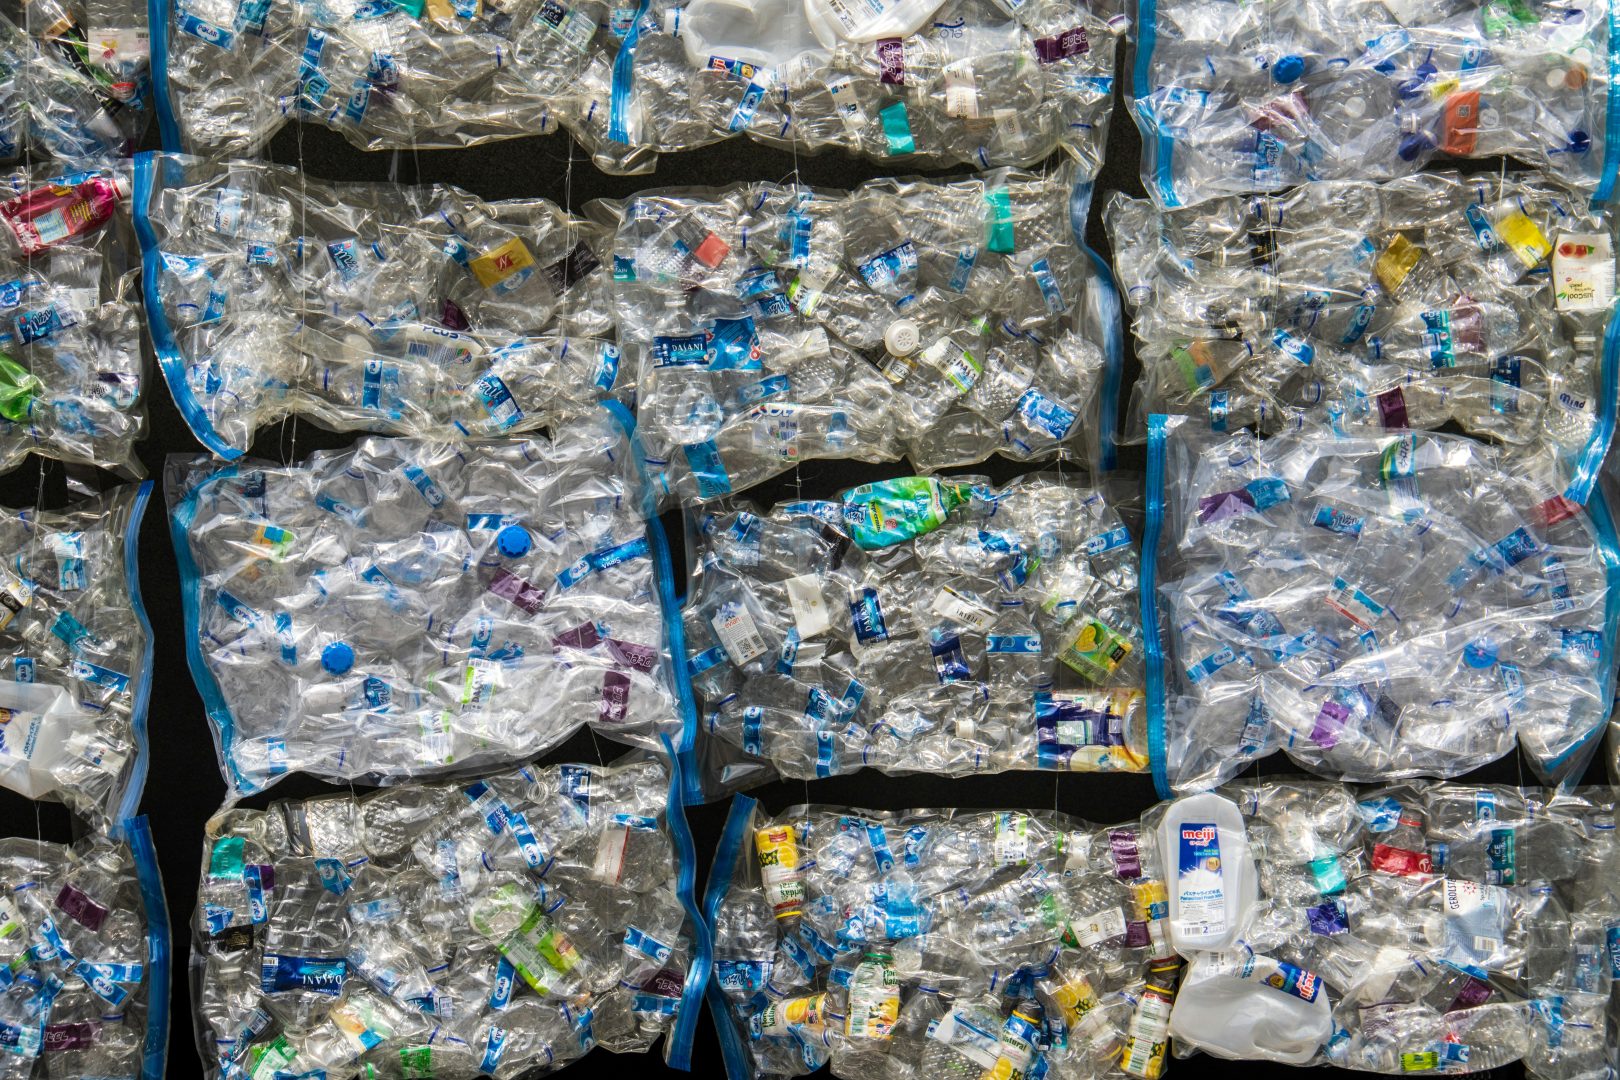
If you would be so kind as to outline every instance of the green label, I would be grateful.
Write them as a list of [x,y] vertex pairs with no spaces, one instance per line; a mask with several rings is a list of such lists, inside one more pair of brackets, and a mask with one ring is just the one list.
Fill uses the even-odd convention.
[[986,193],[985,198],[990,211],[987,246],[991,251],[1009,255],[1017,250],[1012,217],[1009,192],[1004,188],[998,188]]

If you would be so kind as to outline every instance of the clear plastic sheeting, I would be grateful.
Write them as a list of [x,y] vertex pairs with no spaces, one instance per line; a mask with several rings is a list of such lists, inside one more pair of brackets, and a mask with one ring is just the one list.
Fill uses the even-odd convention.
[[486,202],[451,187],[319,183],[291,168],[253,163],[217,165],[175,156],[141,155],[136,172],[137,227],[152,273],[145,284],[154,340],[169,388],[194,434],[217,454],[234,458],[247,450],[257,429],[291,414],[326,427],[445,439],[513,436],[576,422],[621,383],[607,271],[612,228],[575,220],[544,199]]
[[1608,7],[1574,0],[1217,0],[1138,0],[1132,110],[1143,137],[1142,183],[1160,206],[1191,206],[1222,195],[1281,190],[1307,180],[1384,179],[1414,173],[1432,160],[1509,155],[1606,199],[1620,158],[1609,140],[1612,76],[1617,60]]
[[[1358,790],[1316,782],[1280,781],[1232,786],[1222,792],[1159,806],[1143,820],[1175,821],[1177,828],[1153,830],[1176,846],[1158,858],[1180,860],[1168,888],[1189,897],[1197,920],[1228,918],[1221,901],[1247,880],[1247,897],[1229,910],[1235,942],[1221,949],[1193,950],[1168,1024],[1178,1057],[1202,1052],[1229,1059],[1329,1065],[1382,1074],[1482,1072],[1522,1060],[1527,1075],[1548,1080],[1607,1076],[1619,1054],[1611,998],[1616,975],[1611,951],[1620,922],[1620,871],[1612,792],[1587,789],[1559,796],[1517,788],[1422,784]],[[1241,813],[1234,830],[1214,824],[1209,799]],[[1230,856],[1233,844],[1248,851],[1241,869]]]
[[152,114],[153,88],[149,73],[150,49],[147,4],[136,0],[15,0],[0,8],[0,162],[51,156],[65,163],[96,165],[129,155],[146,130]]
[[714,192],[644,192],[625,204],[613,250],[616,310],[625,366],[637,378],[639,430],[656,487],[690,502],[737,493],[809,459],[908,460],[924,471],[979,462],[998,452],[1015,460],[1055,454],[1091,461],[1109,448],[1121,360],[1117,300],[1099,262],[1078,242],[1074,222],[1083,223],[1090,190],[1065,167],[1050,176],[1003,170],[956,182],[879,181],[848,193],[760,183]]
[[[405,786],[358,797],[348,794],[222,812],[209,823],[191,955],[198,1044],[209,1078],[288,1076],[489,1076],[504,1080],[566,1065],[596,1048],[641,1053],[672,1029],[693,971],[693,930],[679,897],[674,843],[664,820],[666,773],[655,761],[606,767],[573,765],[526,769],[462,783]],[[695,1010],[701,985],[694,983],[689,999]]]
[[11,554],[0,574],[0,785],[30,798],[59,800],[103,832],[135,811],[146,777],[146,714],[152,671],[152,634],[141,599],[136,564],[139,529],[151,484],[125,486],[62,511],[0,509],[0,544]]
[[715,933],[715,984],[709,995],[731,1078],[803,1075],[827,1064],[842,1080],[868,1080],[900,1074],[928,1077],[1159,1077],[1165,1065],[1164,1027],[1181,968],[1165,937],[1165,888],[1152,841],[1131,824],[1105,829],[1050,811],[918,810],[892,814],[819,806],[794,807],[775,817],[739,797],[723,835],[705,905]]
[[288,770],[391,783],[434,772],[528,760],[587,724],[609,738],[659,750],[663,735],[679,739],[683,725],[666,663],[665,612],[641,508],[641,488],[626,436],[604,413],[571,426],[567,439],[450,445],[398,439],[364,439],[351,451],[316,454],[300,465],[220,467],[205,460],[170,459],[171,526],[180,563],[191,667],[209,709],[228,782],[238,795],[260,789]]
[[1511,753],[1517,743],[1541,780],[1562,785],[1579,778],[1596,750],[1614,692],[1614,640],[1620,616],[1620,567],[1611,526],[1564,499],[1546,462],[1502,454],[1463,438],[1421,432],[1349,439],[1322,432],[1257,439],[1249,433],[1211,436],[1176,418],[1155,417],[1150,424],[1148,526],[1144,543],[1143,622],[1149,627],[1148,694],[1157,779],[1163,792],[1212,788],[1276,750],[1316,773],[1360,782],[1458,774]]
[[1077,771],[1145,771],[1148,766],[1136,541],[1103,493],[1051,474],[1040,473],[996,489],[978,477],[902,477],[854,488],[839,501],[783,502],[768,512],[721,504],[695,517],[695,566],[691,574],[685,633],[702,730],[789,777],[809,779],[862,769],[954,775],[1034,767]]
[[[314,6],[279,0],[176,0],[159,5],[169,52],[165,79],[175,122],[168,147],[216,157],[251,155],[284,124],[325,124],[365,149],[451,147],[569,128],[599,167],[612,172],[651,172],[659,152],[695,148],[743,134],[777,146],[809,151],[831,148],[913,165],[1034,165],[1061,147],[1078,159],[1088,177],[1099,169],[1112,99],[1116,53],[1126,24],[1118,0],[1093,5],[1064,0],[1009,4],[972,0],[914,3],[907,22],[849,35],[822,0],[768,0],[757,4],[656,2],[623,8],[545,0],[430,0],[401,4],[378,0]],[[812,8],[830,25],[811,31]]]
[[4,1076],[21,1080],[69,1077],[123,1077],[158,1080],[165,1076],[165,1051],[168,1034],[169,928],[156,861],[145,818],[130,821],[128,842],[93,835],[70,846],[28,838],[0,839],[0,1034],[4,1049]]
[[1473,437],[1545,449],[1567,462],[1570,497],[1584,504],[1614,430],[1615,360],[1607,335],[1616,279],[1612,224],[1563,187],[1523,173],[1466,177],[1430,173],[1382,184],[1345,182],[1307,185],[1285,195],[1219,199],[1190,210],[1162,212],[1146,201],[1114,196],[1107,213],[1126,297],[1133,310],[1143,374],[1133,393],[1134,429],[1144,430],[1150,413],[1179,413],[1216,432],[1250,426],[1266,432],[1325,425],[1352,437],[1456,424]]
[[145,376],[137,267],[127,229],[128,172],[104,169],[67,175],[20,171],[0,178],[0,470],[15,469],[30,452],[76,464],[104,466],[132,479],[145,475],[133,449],[145,430]]

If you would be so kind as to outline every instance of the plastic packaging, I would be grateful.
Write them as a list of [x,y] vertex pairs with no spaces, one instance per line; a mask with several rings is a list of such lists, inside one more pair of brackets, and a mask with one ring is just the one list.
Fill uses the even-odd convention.
[[0,971],[5,972],[5,993],[0,996],[0,1039],[4,1039],[6,1077],[33,1078],[121,1076],[157,1080],[164,1077],[169,1028],[169,919],[150,830],[144,817],[123,822],[117,840],[95,833],[69,846],[30,838],[0,839]]
[[1091,192],[1065,167],[1049,177],[1005,170],[958,182],[878,181],[846,194],[761,183],[712,192],[642,193],[625,205],[613,249],[616,311],[625,364],[637,381],[639,428],[656,486],[689,501],[737,493],[814,457],[896,462],[903,455],[924,472],[981,461],[995,453],[1022,459],[1053,454],[1094,461],[1110,453],[1122,353],[1117,300],[1099,259],[1076,242]]
[[[216,157],[251,156],[285,123],[323,123],[365,149],[451,147],[568,128],[597,166],[611,172],[651,172],[660,152],[692,149],[742,134],[798,153],[832,148],[908,165],[1034,166],[1061,148],[1079,160],[1088,178],[1100,165],[1112,103],[1115,60],[1126,23],[1118,0],[1087,4],[1064,0],[1008,5],[981,0],[851,5],[820,0],[698,0],[690,5],[663,0],[626,8],[551,0],[434,0],[402,7],[360,1],[319,8],[264,0],[242,9],[213,0],[178,0],[158,6],[168,47],[159,106],[169,111],[165,147]],[[831,11],[852,15],[860,25],[852,31]]]
[[0,161],[50,156],[69,164],[95,166],[129,155],[144,133],[153,113],[147,5],[133,0],[22,0],[0,15],[0,150]]
[[398,439],[362,439],[352,451],[315,454],[302,464],[233,466],[174,457],[169,465],[171,528],[180,562],[191,668],[208,706],[228,783],[237,794],[259,790],[287,771],[392,783],[438,771],[530,759],[587,724],[609,738],[659,750],[664,735],[681,741],[683,720],[667,664],[666,618],[676,618],[666,579],[653,568],[662,546],[642,516],[642,484],[626,433],[604,412],[571,425],[565,438],[453,445]]
[[[1154,1010],[1143,1003],[1161,992],[1173,994],[1179,961],[1169,951],[1161,923],[1164,890],[1151,839],[1132,824],[1103,829],[1054,812],[931,810],[885,813],[816,806],[799,806],[773,816],[738,796],[723,832],[704,906],[715,937],[715,983],[708,994],[730,1078],[807,1074],[830,1062],[833,1075],[849,1080],[898,1075],[959,1078],[1032,1076],[1093,1077],[1158,1074],[1134,1065],[1133,1052],[1163,1065],[1164,1039],[1152,1040]],[[802,900],[791,913],[774,904],[761,878],[791,860],[799,865]]]
[[1157,837],[1168,888],[1167,930],[1172,947],[1183,956],[1228,951],[1244,935],[1255,912],[1256,874],[1240,810],[1235,804],[1217,794],[1206,792],[1175,800],[1166,810]]
[[1142,432],[1151,413],[1181,414],[1216,432],[1251,426],[1266,432],[1325,426],[1353,437],[1457,424],[1469,435],[1556,454],[1565,464],[1568,497],[1584,505],[1612,436],[1620,375],[1609,332],[1615,273],[1612,221],[1586,209],[1587,199],[1529,173],[1460,176],[1429,173],[1382,184],[1339,182],[1306,185],[1284,195],[1216,199],[1189,210],[1160,212],[1150,202],[1114,196],[1106,213],[1144,367],[1133,396],[1131,435]]
[[683,900],[672,823],[665,820],[667,773],[658,762],[643,760],[610,766],[560,765],[443,784],[413,784],[357,797],[351,794],[272,803],[266,811],[226,810],[209,822],[193,934],[192,966],[198,1045],[209,1078],[284,1074],[490,1076],[504,1080],[566,1065],[598,1046],[618,1053],[645,1052],[662,1034],[668,1058],[676,1055],[678,1013],[696,1014],[708,966]]
[[1137,593],[1137,550],[1128,528],[1101,492],[1046,472],[993,488],[981,477],[899,477],[851,489],[838,501],[788,501],[767,512],[725,502],[693,515],[685,637],[703,732],[741,752],[742,760],[709,769],[727,787],[765,763],[789,778],[823,777],[862,768],[955,775],[1033,767],[1078,771],[1145,771],[1148,759]]
[[447,439],[521,435],[598,412],[597,403],[623,384],[610,314],[608,228],[573,219],[544,199],[487,203],[454,188],[318,183],[289,168],[251,163],[216,165],[176,156],[143,154],[136,160],[136,225],[152,273],[145,283],[154,341],[171,393],[194,434],[216,453],[231,459],[247,451],[257,430],[289,414],[308,418],[325,427]]
[[1199,432],[1181,418],[1155,416],[1150,423],[1148,494],[1142,593],[1153,770],[1162,793],[1199,791],[1225,781],[1276,749],[1321,774],[1359,781],[1455,775],[1510,753],[1517,742],[1540,778],[1553,785],[1574,782],[1592,758],[1612,702],[1620,587],[1612,528],[1561,496],[1552,463],[1447,435],[1416,432],[1358,439],[1313,431],[1267,438]]
[[1137,0],[1133,25],[1136,49],[1131,107],[1143,139],[1142,183],[1161,206],[1191,206],[1221,195],[1281,190],[1306,180],[1384,179],[1411,174],[1436,158],[1515,157],[1607,199],[1620,161],[1606,139],[1617,48],[1605,8],[1499,0],[1396,0],[1390,3],[1331,0],[1235,5],[1197,0]]
[[145,426],[145,371],[137,277],[125,216],[119,212],[130,189],[126,172],[109,169],[63,176],[38,170],[0,177],[0,471],[15,468],[29,452],[78,464],[104,466],[132,479],[145,475],[133,449]]
[[146,713],[152,678],[152,634],[141,598],[137,569],[138,534],[151,483],[122,487],[62,511],[0,510],[0,548],[9,553],[0,574],[0,785],[30,798],[58,799],[100,831],[106,831],[135,812],[146,776]]

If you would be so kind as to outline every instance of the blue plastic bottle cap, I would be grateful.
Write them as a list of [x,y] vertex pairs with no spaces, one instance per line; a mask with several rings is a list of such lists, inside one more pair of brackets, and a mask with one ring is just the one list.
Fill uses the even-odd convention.
[[330,674],[342,676],[352,669],[355,657],[352,647],[345,642],[340,641],[325,645],[321,655],[322,667]]
[[518,525],[507,525],[497,533],[496,542],[500,553],[508,558],[518,558],[528,553],[532,545],[532,541],[528,531]]
[[1469,668],[1482,669],[1488,668],[1495,664],[1497,660],[1498,649],[1495,643],[1487,639],[1480,639],[1466,644],[1463,653],[1463,661]]
[[1304,74],[1305,63],[1302,57],[1295,55],[1285,55],[1277,60],[1272,67],[1272,76],[1277,83],[1286,85],[1298,80]]

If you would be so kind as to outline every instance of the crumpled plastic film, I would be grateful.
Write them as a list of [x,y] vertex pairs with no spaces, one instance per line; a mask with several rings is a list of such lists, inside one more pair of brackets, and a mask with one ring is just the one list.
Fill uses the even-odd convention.
[[1239,5],[1198,0],[1137,0],[1132,110],[1143,137],[1142,183],[1160,206],[1191,206],[1221,195],[1278,190],[1312,179],[1384,179],[1416,172],[1431,160],[1507,155],[1553,173],[1584,190],[1608,197],[1619,160],[1607,138],[1616,41],[1607,7],[1573,2],[1530,3],[1517,0],[1270,0]]
[[1381,184],[1341,182],[1306,185],[1284,195],[1217,199],[1190,210],[1160,212],[1150,202],[1114,196],[1107,213],[1144,370],[1133,397],[1134,432],[1142,431],[1149,413],[1183,413],[1214,432],[1252,426],[1265,432],[1325,424],[1352,436],[1455,423],[1473,437],[1547,448],[1567,460],[1572,498],[1584,503],[1614,428],[1614,356],[1607,340],[1615,277],[1613,223],[1563,186],[1523,173],[1471,177],[1429,173]]
[[27,155],[55,157],[65,163],[96,165],[129,155],[144,133],[152,115],[153,88],[149,71],[148,6],[136,0],[22,0],[0,11],[0,161],[14,161]]
[[165,1050],[168,1033],[169,929],[156,859],[145,819],[130,820],[128,841],[94,834],[70,846],[29,838],[0,839],[0,1005],[0,1037],[5,1048],[5,1075],[10,1078],[123,1077],[158,1080],[165,1075]]
[[125,486],[62,511],[0,509],[0,542],[11,555],[0,575],[0,785],[30,798],[56,799],[103,831],[135,812],[146,775],[146,712],[152,672],[152,636],[140,594],[136,562],[139,529],[151,484]]
[[690,576],[685,634],[703,731],[794,778],[822,777],[870,766],[887,771],[956,775],[1036,767],[1069,771],[1145,771],[1148,766],[1136,545],[1128,528],[1101,492],[1051,474],[1036,474],[995,489],[979,477],[903,477],[855,488],[838,501],[793,501],[760,511],[723,503],[695,516],[695,567]]
[[680,737],[682,722],[666,663],[664,611],[641,505],[641,486],[625,433],[605,415],[572,424],[566,439],[457,444],[365,438],[350,451],[314,454],[302,464],[221,466],[204,460],[170,459],[171,526],[181,567],[191,665],[210,712],[229,785],[239,794],[259,790],[287,771],[390,783],[433,772],[529,759],[587,724],[609,738],[659,750],[662,736]]
[[108,168],[65,175],[38,169],[0,177],[0,471],[15,468],[31,452],[77,464],[104,466],[132,479],[146,475],[133,450],[145,427],[145,370],[137,267],[124,213],[130,188],[127,170]]
[[651,172],[660,151],[691,149],[741,134],[801,152],[833,148],[912,165],[1033,166],[1061,147],[1079,160],[1087,177],[1100,167],[1112,99],[1115,59],[1126,22],[1118,0],[1089,5],[1065,0],[1010,4],[965,0],[917,4],[916,17],[878,34],[827,27],[820,36],[810,32],[801,0],[743,10],[727,4],[644,3],[641,8],[542,0],[437,0],[402,5],[380,0],[309,6],[281,0],[179,0],[162,6],[169,49],[167,83],[184,149],[211,157],[250,156],[285,123],[322,123],[365,149],[450,147],[569,128],[598,166],[612,172]]
[[1106,829],[1051,811],[919,810],[889,813],[804,805],[775,816],[738,797],[722,838],[706,906],[715,934],[716,974],[710,1000],[731,1076],[803,1075],[827,1064],[842,1080],[871,1080],[903,1070],[923,1076],[1159,1077],[1166,1044],[1146,1037],[1150,1014],[1173,997],[1180,966],[1163,933],[1164,887],[1153,844],[1133,823]]
[[1110,441],[1119,363],[1117,310],[1111,284],[1076,240],[1071,214],[1083,221],[1090,185],[1074,185],[1072,167],[1047,177],[1007,170],[956,182],[879,181],[848,193],[760,183],[711,192],[643,193],[625,204],[614,249],[616,309],[624,363],[637,377],[639,432],[658,486],[685,500],[707,500],[739,492],[811,458],[908,459],[923,471],[978,462],[997,452],[1018,459],[1054,453],[1092,461]]
[[644,761],[610,767],[575,765],[533,768],[453,784],[409,785],[374,793],[274,802],[267,811],[227,810],[209,822],[192,955],[199,1046],[209,1078],[287,1075],[492,1076],[501,1080],[564,1066],[598,1046],[616,1052],[645,1052],[674,1022],[693,960],[690,922],[677,894],[676,854],[665,817],[664,766]]
[[243,162],[216,165],[177,156],[143,155],[137,161],[136,203],[141,241],[155,272],[146,285],[155,343],[171,392],[194,433],[216,453],[234,458],[247,450],[257,429],[289,414],[308,418],[325,427],[447,439],[516,435],[575,422],[620,384],[618,348],[613,344],[608,262],[611,229],[571,218],[545,199],[486,202],[451,187],[319,183],[285,167]]
[[1521,748],[1538,776],[1547,783],[1573,783],[1591,759],[1612,700],[1620,579],[1612,531],[1562,496],[1546,461],[1507,454],[1459,437],[1424,432],[1349,439],[1320,431],[1260,440],[1251,434],[1211,435],[1175,418],[1154,417],[1150,425],[1148,522],[1144,544],[1143,618],[1149,627],[1148,693],[1161,791],[1212,788],[1277,749],[1313,772],[1356,781],[1456,775]]

